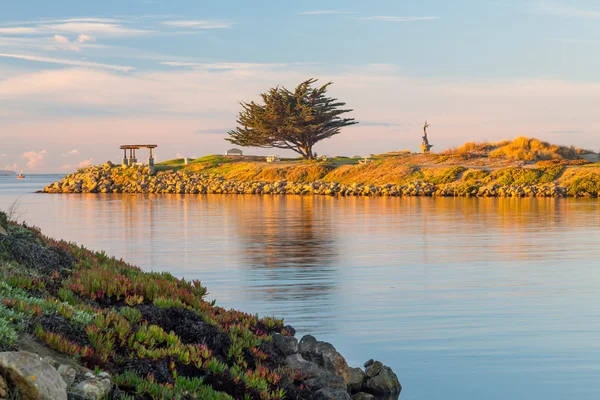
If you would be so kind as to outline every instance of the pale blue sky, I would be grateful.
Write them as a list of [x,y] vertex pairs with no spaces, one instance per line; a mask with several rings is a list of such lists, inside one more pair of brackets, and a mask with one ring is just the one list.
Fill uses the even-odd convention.
[[[600,61],[600,3],[588,0],[566,1],[522,0],[323,1],[282,2],[151,0],[93,1],[4,1],[0,22],[0,166],[35,171],[67,171],[84,162],[96,163],[119,158],[118,144],[150,140],[158,144],[157,156],[165,160],[178,154],[192,157],[226,150],[223,132],[234,127],[239,100],[255,100],[259,92],[279,83],[289,87],[310,76],[335,81],[330,93],[348,103],[361,124],[318,146],[317,151],[323,154],[366,154],[407,148],[418,149],[422,121],[429,118],[435,151],[469,140],[493,140],[524,135],[597,149],[600,125],[595,107],[600,99],[600,84],[597,73]],[[276,150],[246,150],[251,153],[270,154]]]

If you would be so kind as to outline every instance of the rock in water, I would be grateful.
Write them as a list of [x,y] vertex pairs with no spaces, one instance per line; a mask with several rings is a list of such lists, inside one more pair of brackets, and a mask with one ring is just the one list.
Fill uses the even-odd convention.
[[367,393],[361,392],[352,396],[352,400],[378,400],[372,395]]
[[352,393],[356,393],[361,391],[365,378],[365,372],[360,368],[349,368],[349,379],[347,387],[348,392]]
[[[388,366],[382,366],[377,375],[367,379],[364,384],[363,391],[378,396],[384,396],[392,394],[400,394],[402,388],[396,375]],[[371,367],[371,368],[377,364],[377,360]],[[369,375],[369,371],[367,371],[367,376]]]
[[380,361],[376,361],[367,366],[366,371],[366,378],[369,379],[374,377],[378,375],[382,369],[383,365]]
[[313,362],[322,367],[329,372],[334,373],[342,377],[347,384],[350,377],[349,368],[343,356],[337,352],[334,346],[329,343],[318,341],[311,335],[306,335],[301,340],[299,344],[299,351],[303,358],[309,361]]
[[323,388],[314,393],[310,398],[310,400],[351,400],[350,396],[345,390],[339,389]]
[[20,352],[6,352],[0,353],[0,370],[18,390],[22,399],[33,400],[67,400],[67,385],[59,373],[47,362],[43,360],[37,355],[32,353],[22,351]]

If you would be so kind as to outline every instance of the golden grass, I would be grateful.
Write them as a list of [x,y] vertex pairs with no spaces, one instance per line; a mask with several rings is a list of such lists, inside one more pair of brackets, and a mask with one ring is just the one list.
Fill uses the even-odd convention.
[[442,154],[447,155],[473,154],[486,155],[490,158],[499,158],[513,160],[531,161],[548,160],[575,160],[582,157],[580,156],[593,153],[587,150],[553,144],[533,138],[522,137],[518,137],[513,140],[507,140],[499,142],[468,142],[459,147],[445,150]]

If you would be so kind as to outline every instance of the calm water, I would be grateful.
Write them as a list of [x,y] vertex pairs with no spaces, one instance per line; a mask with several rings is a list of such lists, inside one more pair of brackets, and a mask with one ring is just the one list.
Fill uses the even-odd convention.
[[52,195],[30,194],[58,176],[28,176],[24,181],[0,176],[0,208],[5,208],[19,196],[24,219],[54,237],[67,239],[127,260],[148,270],[169,271],[178,276],[200,279],[220,305],[260,314],[282,316],[302,334],[309,333],[332,342],[354,367],[373,357],[393,367],[404,388],[400,399],[600,399],[600,205],[599,201],[540,199],[431,199],[226,196],[130,195]]

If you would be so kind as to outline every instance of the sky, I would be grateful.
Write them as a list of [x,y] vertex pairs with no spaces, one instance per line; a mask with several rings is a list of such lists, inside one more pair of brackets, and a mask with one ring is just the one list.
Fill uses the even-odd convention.
[[[599,151],[600,121],[597,106],[600,102],[600,4],[595,0],[402,0],[307,0],[299,2],[266,1],[128,0],[83,1],[57,0],[4,0],[0,17],[0,168],[33,173],[69,172],[81,166],[121,160],[120,144],[157,144],[156,161],[221,153],[232,147],[225,132],[235,128],[241,101],[259,101],[259,94],[278,84],[290,88],[309,78],[318,78],[320,83],[333,82],[328,94],[344,102],[359,123],[316,145],[317,154],[353,156],[407,149],[418,151],[425,119],[430,123],[429,138],[435,152],[470,141],[499,140],[525,136]],[[247,149],[246,154],[289,156],[283,149]],[[138,152],[139,160],[148,156],[144,151]]]

